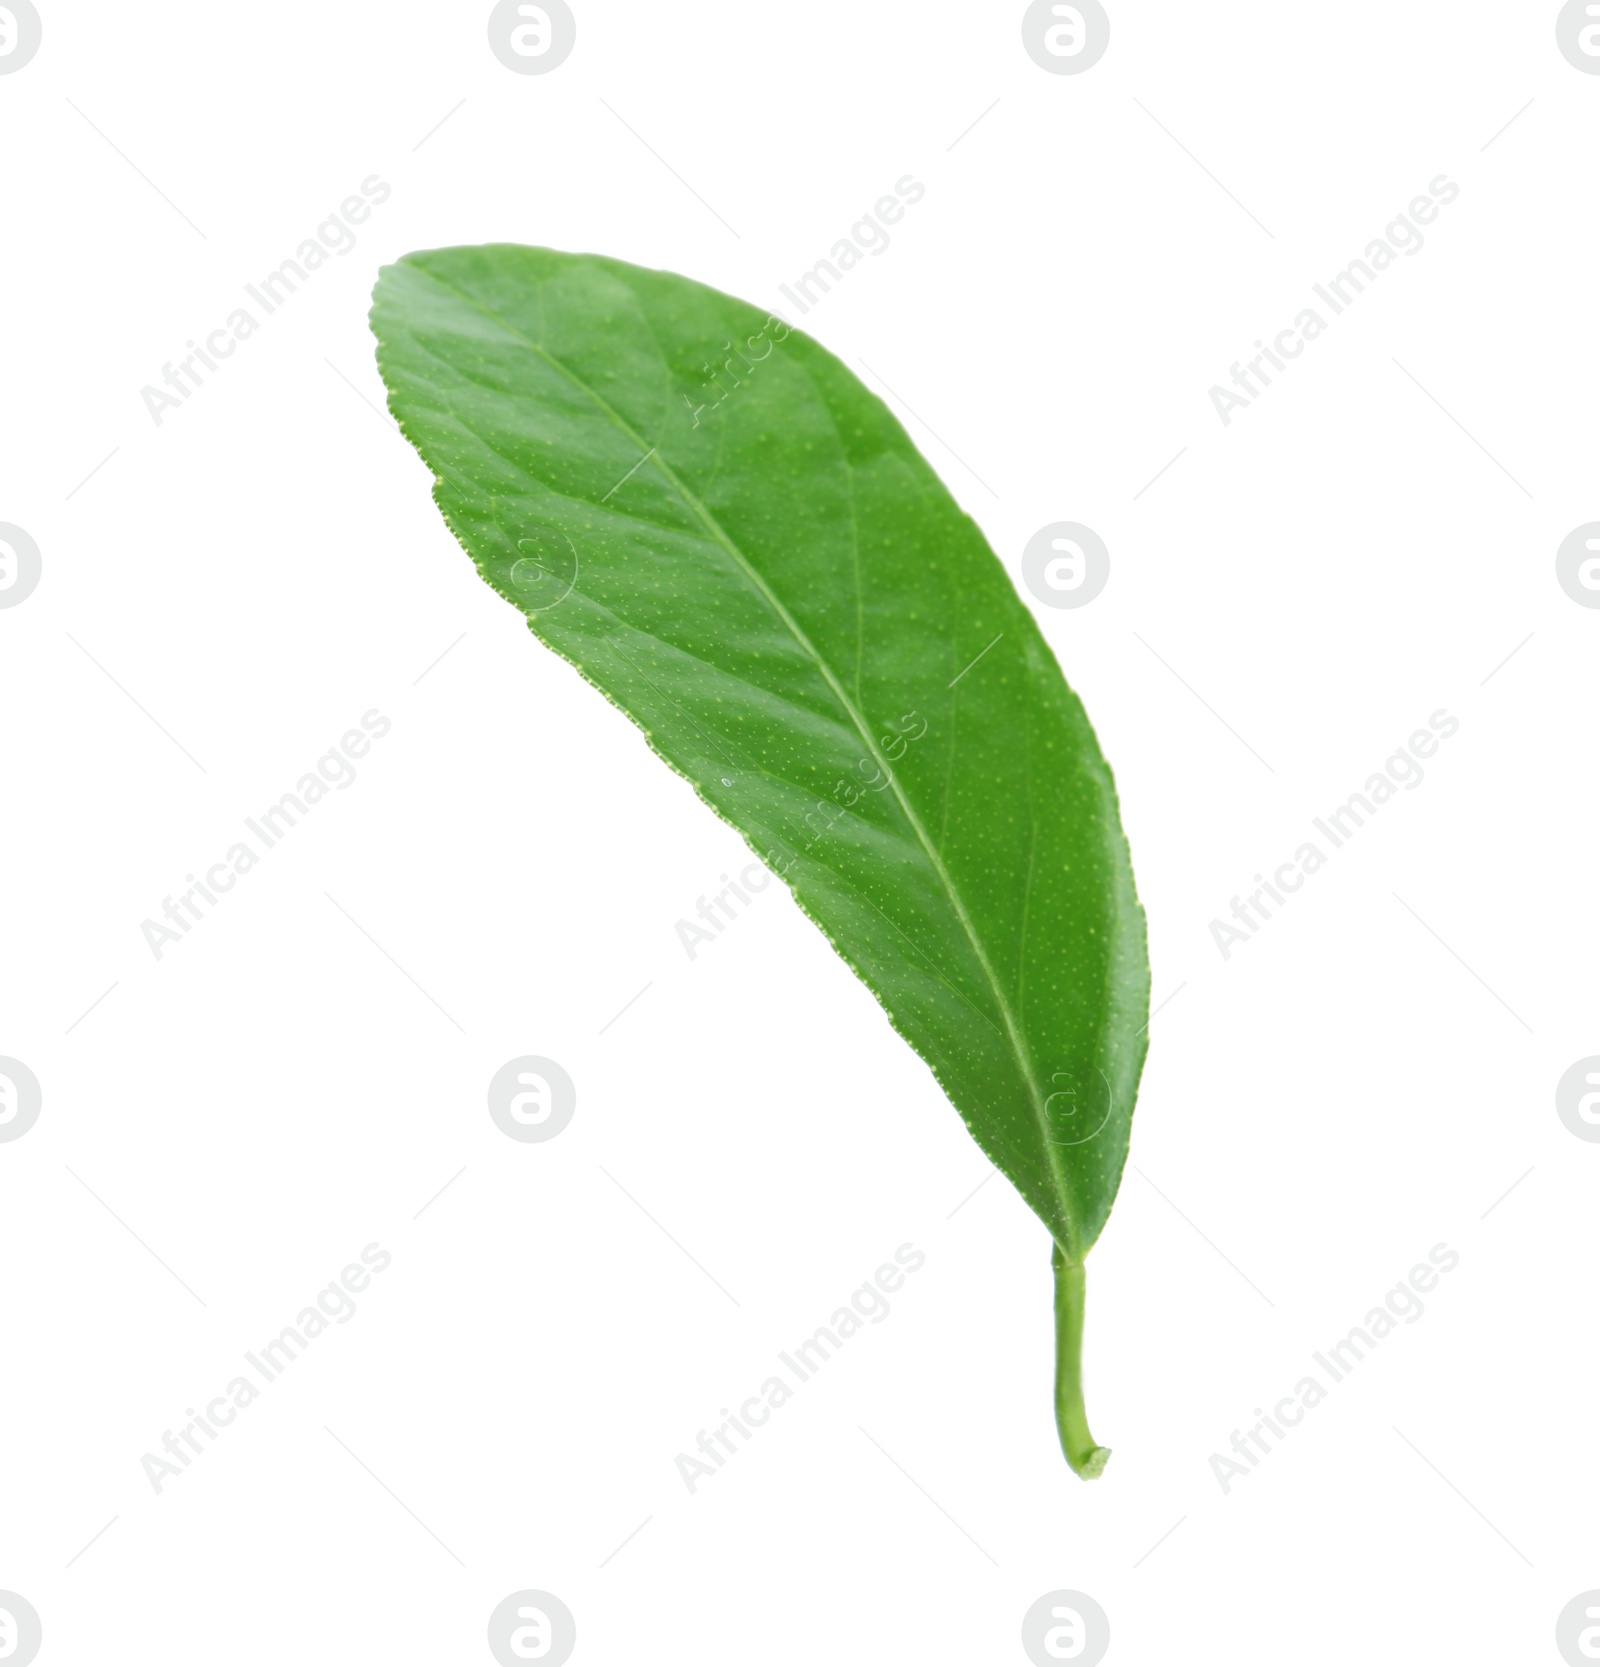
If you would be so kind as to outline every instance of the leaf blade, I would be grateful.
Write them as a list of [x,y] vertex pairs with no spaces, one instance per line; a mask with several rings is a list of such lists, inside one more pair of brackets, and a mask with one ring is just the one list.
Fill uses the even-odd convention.
[[[1084,712],[992,552],[884,405],[818,343],[703,285],[600,258],[490,245],[412,255],[381,274],[372,316],[392,412],[435,473],[435,501],[486,580],[528,615],[531,629],[639,724],[652,748],[770,864],[931,1068],[983,1149],[1011,1178],[1072,1261],[1080,1261],[1103,1227],[1121,1175],[1144,1046],[1149,984],[1143,924],[1111,779]],[[715,361],[722,395],[708,421],[700,388]]]

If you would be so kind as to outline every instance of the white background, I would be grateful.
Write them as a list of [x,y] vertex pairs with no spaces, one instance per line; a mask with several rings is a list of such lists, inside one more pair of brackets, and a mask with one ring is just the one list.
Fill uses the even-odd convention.
[[[1087,74],[1049,76],[1022,51],[1019,4],[577,4],[577,50],[551,75],[516,76],[489,53],[485,5],[156,6],[42,3],[44,48],[0,89],[7,255],[0,270],[0,515],[39,541],[43,582],[0,620],[5,862],[0,1043],[44,1084],[38,1126],[0,1151],[0,1580],[43,1616],[43,1662],[485,1662],[488,1612],[519,1587],[556,1592],[578,1619],[577,1663],[1022,1662],[1021,1615],[1044,1591],[1085,1590],[1111,1617],[1110,1663],[1554,1662],[1557,1611],[1600,1580],[1592,1519],[1596,1149],[1557,1120],[1553,1087],[1597,1033],[1594,727],[1599,619],[1557,588],[1555,547],[1596,508],[1599,85],[1556,51],[1553,4],[1113,4],[1110,52]],[[386,420],[364,314],[378,266],[415,247],[510,239],[669,267],[769,306],[907,172],[927,196],[803,323],[890,400],[1010,569],[1044,522],[1085,521],[1111,548],[1111,583],[1087,609],[1037,612],[1117,771],[1161,1000],[1122,1198],[1089,1264],[1088,1396],[1107,1475],[1080,1483],[1055,1446],[1047,1235],[976,1150],[920,1063],[778,887],[691,964],[673,932],[744,849],[476,576],[430,506],[427,471]],[[1461,733],[1271,924],[1224,962],[1207,927],[1441,707]],[[691,1497],[673,1461],[908,1240],[928,1264],[752,1442]],[[375,706],[394,724],[360,769],[158,962],[139,928]],[[328,1333],[159,1496],[139,1464],[373,1240],[394,1263]],[[1443,172],[1461,196],[1266,394],[1224,428],[1207,395]],[[393,188],[359,235],[157,428],[139,395],[374,172]],[[1442,1240],[1461,1265],[1268,1459],[1224,1494],[1209,1463]],[[579,1086],[575,1121],[549,1144],[515,1145],[487,1117],[488,1077],[529,1052],[559,1059]]]

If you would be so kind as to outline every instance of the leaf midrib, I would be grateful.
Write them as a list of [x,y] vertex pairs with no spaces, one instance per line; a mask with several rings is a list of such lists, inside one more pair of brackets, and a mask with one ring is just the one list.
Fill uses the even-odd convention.
[[[1063,1214],[1074,1242],[1070,1254],[1078,1256],[1079,1225],[1051,1137],[1046,1104],[1034,1075],[1015,1014],[951,875],[886,759],[878,749],[870,727],[831,668],[800,625],[703,502],[670,466],[657,447],[646,447],[644,439],[605,398],[540,343],[530,340],[465,292],[427,268],[408,262],[412,267],[546,362],[595,404],[618,431],[646,453],[712,537],[721,545],[810,659],[857,731],[859,738],[890,783],[900,808],[932,867],[971,946],[1004,1021],[1007,1038],[1029,1092],[1043,1150]],[[847,472],[854,473],[841,447],[841,460]]]

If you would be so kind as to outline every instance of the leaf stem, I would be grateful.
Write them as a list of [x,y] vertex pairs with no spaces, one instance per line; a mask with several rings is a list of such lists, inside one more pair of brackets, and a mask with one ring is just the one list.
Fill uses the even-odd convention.
[[1087,1480],[1101,1476],[1111,1450],[1097,1445],[1089,1429],[1083,1397],[1081,1351],[1085,1304],[1085,1277],[1083,1263],[1069,1263],[1058,1243],[1052,1246],[1056,1332],[1055,1412],[1062,1450],[1074,1473]]

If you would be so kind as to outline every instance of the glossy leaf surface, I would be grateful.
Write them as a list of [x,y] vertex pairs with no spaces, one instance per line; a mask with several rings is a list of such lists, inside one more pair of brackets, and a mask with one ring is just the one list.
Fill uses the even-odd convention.
[[604,259],[512,245],[413,253],[381,274],[371,315],[392,412],[435,476],[438,507],[485,579],[526,616],[533,632],[635,721],[652,747],[779,875],[934,1073],[977,1141],[1047,1225],[1068,1267],[1077,1266],[1104,1226],[1122,1174],[1145,1043],[1149,982],[1144,928],[1111,776],[1082,707],[996,557],[884,404],[821,345],[750,305],[683,278]]

